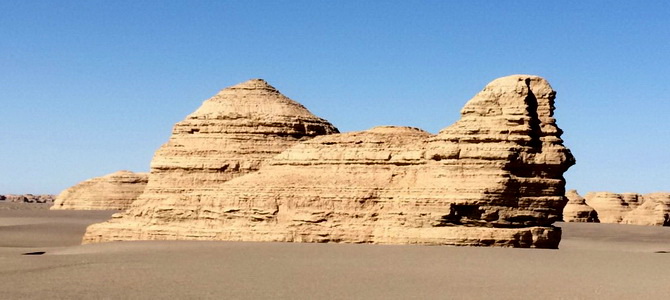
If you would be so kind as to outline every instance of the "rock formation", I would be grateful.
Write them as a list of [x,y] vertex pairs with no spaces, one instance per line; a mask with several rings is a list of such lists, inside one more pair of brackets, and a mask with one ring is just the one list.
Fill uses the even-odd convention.
[[659,226],[670,226],[670,193],[651,193],[638,196],[642,199],[642,204],[627,214],[620,223],[624,224],[644,225]]
[[599,222],[598,215],[596,211],[586,203],[586,200],[575,190],[570,190],[565,193],[568,200],[566,205],[563,210],[563,221],[568,222]]
[[297,143],[319,135],[337,133],[337,129],[327,121],[315,116],[300,104],[284,96],[276,89],[263,80],[255,79],[225,89],[203,103],[201,107],[174,126],[170,140],[157,151],[151,163],[151,173],[148,186],[130,213],[144,216],[150,218],[157,214],[171,215],[181,205],[191,206],[198,204],[181,201],[180,197],[193,190],[206,190],[217,186],[231,179],[258,170],[263,162]]
[[300,104],[288,98],[262,79],[254,79],[222,90],[213,97],[205,101],[197,110],[175,125],[170,140],[157,151],[151,163],[151,171],[147,188],[132,207],[124,214],[125,219],[136,218],[148,221],[154,219],[172,219],[200,204],[196,202],[186,201],[182,199],[187,193],[194,191],[205,191],[215,188],[229,180],[258,170],[264,161],[280,153],[291,146],[319,135],[338,133],[337,129],[327,121],[315,116]]
[[638,194],[632,193],[627,193],[619,194],[607,192],[590,192],[585,195],[585,202],[597,211],[599,219],[601,223],[620,223],[626,214],[634,209],[641,204],[641,200]]
[[[563,174],[575,161],[563,144],[553,114],[555,93],[544,79],[535,76],[515,75],[494,80],[465,105],[460,120],[434,136],[419,129],[387,126],[360,132],[315,136],[335,132],[331,126],[260,81],[252,81],[224,90],[175,127],[171,140],[155,154],[148,188],[126,213],[117,214],[112,220],[88,228],[84,242],[148,239],[175,239],[371,243],[404,243],[557,248],[561,230],[550,225],[561,218],[561,211],[566,203]],[[249,98],[282,99],[280,106],[274,100],[240,101],[242,91]],[[280,107],[287,105],[301,109],[268,109],[267,105]],[[245,116],[260,112],[263,118],[250,118]],[[246,125],[254,122],[273,123],[260,126]],[[241,113],[237,105],[246,105]],[[275,119],[281,110],[281,122]],[[311,121],[293,121],[302,117]]]
[[31,194],[19,194],[21,195],[13,194],[9,194],[5,195],[0,195],[0,201],[12,202],[21,203],[53,203],[56,196],[49,194],[41,194],[37,195]]
[[124,170],[107,175],[86,180],[75,185],[63,191],[57,196],[53,206],[49,209],[56,210],[124,210],[128,208],[132,202],[136,200],[146,187],[148,179],[148,173],[136,173]]
[[599,218],[601,223],[615,223],[643,225],[670,226],[670,193],[653,193],[647,194],[625,193],[620,194],[608,192],[589,192],[585,197],[586,202],[598,212]]

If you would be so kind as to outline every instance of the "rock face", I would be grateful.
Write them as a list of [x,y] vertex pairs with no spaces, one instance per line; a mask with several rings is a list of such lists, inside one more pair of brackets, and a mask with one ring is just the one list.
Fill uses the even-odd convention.
[[626,215],[621,222],[623,224],[646,225],[659,226],[670,226],[670,193],[651,193],[638,196],[642,199],[642,203],[635,209]]
[[136,200],[140,194],[144,191],[148,181],[148,173],[135,173],[128,171],[118,171],[107,175],[86,180],[71,187],[65,190],[59,194],[51,208],[53,210],[124,210],[128,208],[132,202]]
[[[544,79],[536,76],[516,75],[494,80],[465,105],[460,120],[434,136],[416,128],[385,126],[359,132],[324,135],[302,142],[263,162],[257,172],[248,171],[231,180],[209,180],[205,188],[195,189],[184,181],[174,180],[163,186],[177,190],[162,198],[152,196],[153,201],[136,202],[131,209],[107,222],[88,227],[84,242],[147,239],[175,239],[418,244],[434,244],[557,248],[561,231],[550,224],[559,219],[566,203],[563,174],[575,161],[563,144],[553,114],[555,93]],[[150,184],[165,168],[158,168],[168,152],[159,150],[154,160]],[[211,115],[228,115],[229,105],[209,110]],[[175,159],[174,170],[190,164]],[[171,140],[184,132],[178,123]],[[210,152],[202,152],[206,157],[200,161],[210,160]],[[240,143],[257,136],[253,135],[241,138]],[[241,153],[230,153],[240,161]],[[219,172],[226,172],[229,168],[218,168]]]
[[339,132],[334,126],[325,120],[315,116],[300,104],[288,98],[262,79],[254,79],[225,89],[203,103],[201,107],[174,126],[170,140],[157,151],[151,163],[151,174],[147,188],[129,214],[141,216],[148,219],[166,217],[176,213],[182,204],[188,207],[198,204],[180,200],[183,195],[195,190],[208,190],[229,180],[258,170],[263,162],[299,142],[321,135]]
[[633,193],[618,194],[609,192],[590,192],[585,195],[585,200],[587,204],[595,209],[598,213],[599,219],[601,223],[620,223],[626,214],[639,206],[641,203],[640,195]]
[[56,196],[55,195],[47,194],[33,195],[35,194],[23,194],[19,195],[13,194],[9,194],[5,195],[0,195],[0,201],[12,202],[21,203],[53,203]]
[[605,223],[615,223],[643,225],[670,226],[670,193],[653,193],[647,194],[625,193],[619,194],[608,192],[590,192],[585,197],[586,202],[598,212],[600,222]]
[[[170,140],[156,152],[152,161],[148,185],[144,192],[128,211],[116,218],[122,218],[124,223],[119,227],[126,227],[125,222],[136,224],[142,223],[146,224],[158,219],[166,222],[178,218],[192,219],[196,217],[190,211],[201,206],[197,198],[184,199],[191,192],[196,195],[218,187],[229,180],[258,170],[265,161],[298,143],[320,135],[338,133],[337,129],[327,121],[314,115],[302,105],[284,96],[276,89],[263,80],[255,79],[224,89],[203,103],[201,107],[174,126]],[[149,238],[142,235],[133,235],[126,238],[115,236],[125,229],[110,229],[109,238],[120,239],[140,239]],[[94,225],[90,231],[96,230]]]
[[598,214],[595,209],[586,204],[586,200],[575,190],[570,190],[566,192],[566,196],[568,200],[568,202],[563,210],[563,221],[568,222],[600,222],[598,218]]

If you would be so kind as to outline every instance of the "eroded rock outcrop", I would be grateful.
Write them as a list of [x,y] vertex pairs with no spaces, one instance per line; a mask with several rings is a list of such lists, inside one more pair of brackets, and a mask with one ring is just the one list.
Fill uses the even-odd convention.
[[670,226],[670,193],[651,193],[638,196],[642,199],[642,203],[636,208],[627,214],[625,216],[621,222],[623,224],[646,225],[655,226]]
[[590,192],[585,197],[586,202],[598,212],[600,222],[605,223],[615,223],[641,225],[670,226],[670,193],[651,193],[647,194],[627,193],[620,194],[608,192]]
[[329,134],[338,132],[334,126],[325,120],[315,116],[300,104],[284,96],[276,89],[263,80],[255,79],[225,89],[203,103],[197,110],[175,125],[170,140],[157,151],[151,163],[151,174],[147,188],[129,214],[152,218],[157,214],[171,215],[176,214],[179,206],[184,205],[188,208],[198,204],[181,201],[180,197],[194,190],[206,190],[217,186],[231,179],[258,170],[263,162],[297,143],[319,135]]
[[594,208],[597,212],[601,223],[620,223],[623,219],[625,215],[636,208],[641,204],[641,199],[639,194],[631,193],[626,193],[620,194],[608,192],[590,192],[585,195],[585,200],[588,205]]
[[[194,189],[190,181],[174,179],[160,184],[170,193],[145,192],[153,201],[136,202],[130,210],[105,223],[95,224],[88,228],[84,242],[145,239],[176,239],[372,243],[404,243],[557,248],[561,231],[551,224],[561,218],[561,211],[566,203],[563,174],[575,161],[563,144],[553,114],[555,93],[544,79],[536,76],[516,75],[494,80],[465,105],[459,121],[434,135],[409,127],[377,127],[367,131],[317,136],[287,149],[272,159],[252,165],[259,166],[257,173],[250,168],[233,179],[226,175],[224,180],[209,180],[206,188]],[[186,161],[164,159],[171,151],[159,150],[154,159],[149,185],[170,169],[183,170],[182,166],[195,167]],[[168,145],[175,142],[177,135],[209,132],[178,124]],[[213,153],[227,148],[224,143],[211,145],[212,151],[199,153],[205,162],[216,157]],[[210,115],[227,115],[231,106],[212,107]],[[265,136],[251,134],[239,138],[239,143]],[[240,153],[229,153],[230,159],[240,159]],[[211,170],[225,172],[228,168],[218,168],[213,164]],[[170,168],[161,167],[163,161],[173,162]],[[322,130],[308,137],[330,132]],[[249,110],[265,110],[261,105]],[[179,171],[179,175],[191,175],[186,171]],[[252,142],[248,149],[255,149]]]
[[[258,170],[264,161],[298,143],[320,135],[338,133],[337,129],[327,121],[314,115],[302,105],[288,98],[262,79],[254,79],[222,90],[214,96],[206,101],[195,111],[174,126],[170,140],[156,152],[152,161],[148,185],[144,192],[129,210],[122,215],[124,220],[135,220],[146,223],[155,220],[169,220],[182,217],[187,218],[196,217],[188,212],[200,206],[197,199],[183,199],[190,191],[197,193],[214,189],[229,180]],[[142,238],[135,235],[134,239]]]
[[55,195],[47,194],[8,194],[6,195],[0,195],[0,201],[12,202],[19,203],[53,203],[56,196]]
[[128,208],[132,202],[136,200],[140,194],[144,191],[148,181],[148,173],[136,173],[129,171],[122,170],[111,174],[86,180],[75,185],[65,190],[58,195],[51,209],[54,210],[124,210]]
[[586,204],[586,200],[575,190],[570,190],[565,193],[568,200],[566,205],[563,210],[563,221],[568,222],[599,222],[598,215],[595,209]]

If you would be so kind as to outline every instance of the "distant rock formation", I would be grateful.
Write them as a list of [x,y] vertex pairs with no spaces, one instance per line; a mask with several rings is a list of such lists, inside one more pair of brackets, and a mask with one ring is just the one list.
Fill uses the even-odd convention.
[[0,195],[0,201],[12,202],[19,203],[53,203],[56,196],[49,194],[41,194],[37,195],[31,194],[19,194],[21,195],[13,194],[9,194],[5,195]]
[[58,195],[53,206],[49,209],[56,210],[126,210],[130,205],[143,191],[148,181],[148,173],[134,173],[130,171],[118,171],[107,175],[86,180],[75,185],[65,190]]
[[563,221],[568,222],[600,222],[598,218],[598,214],[595,209],[586,204],[586,200],[574,189],[566,192],[566,196],[568,200],[568,202],[563,210]]
[[645,225],[658,226],[670,226],[670,193],[651,193],[637,196],[642,199],[642,203],[633,210],[627,214],[625,216],[621,222],[623,224]]
[[[306,109],[282,96],[264,82],[256,80],[226,89],[208,101],[185,121],[178,123],[169,142],[155,154],[148,189],[130,209],[107,222],[89,226],[83,242],[149,239],[167,239],[326,242],[498,246],[556,248],[560,240],[560,228],[553,227],[566,203],[563,174],[575,161],[563,144],[553,114],[555,93],[544,79],[536,76],[516,75],[494,80],[465,105],[459,121],[434,135],[415,128],[386,126],[363,131],[340,134],[328,123],[311,115]],[[248,117],[261,112],[263,117]]]
[[632,193],[627,193],[619,194],[608,192],[590,192],[585,195],[585,200],[587,204],[595,209],[598,213],[599,219],[601,223],[620,223],[626,214],[634,209],[641,204],[641,200],[638,194]]
[[585,195],[585,200],[587,204],[594,208],[597,212],[601,223],[616,223],[641,225],[670,226],[670,193],[655,193],[647,194],[625,193],[620,194],[608,192],[590,192]]

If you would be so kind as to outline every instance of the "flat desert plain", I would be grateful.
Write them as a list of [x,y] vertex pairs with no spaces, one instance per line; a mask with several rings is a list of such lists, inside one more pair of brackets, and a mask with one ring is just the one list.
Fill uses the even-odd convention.
[[[78,245],[87,225],[108,219],[114,211],[50,211],[41,206],[0,204],[0,299],[350,299],[625,299],[670,299],[670,228],[611,224],[557,223],[564,230],[560,250],[397,245],[310,244],[286,243],[163,241],[117,242],[87,245]],[[39,256],[24,254],[45,252]]]

